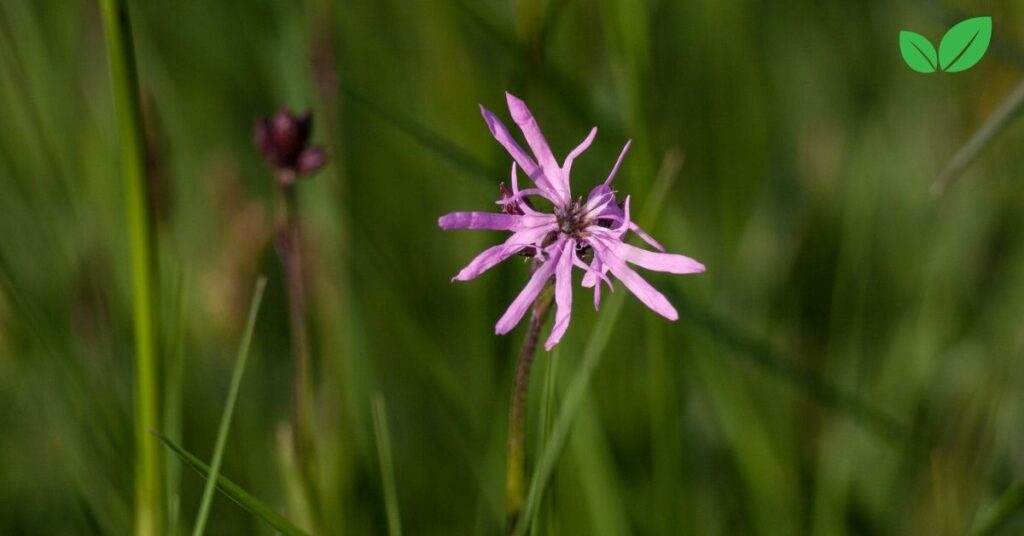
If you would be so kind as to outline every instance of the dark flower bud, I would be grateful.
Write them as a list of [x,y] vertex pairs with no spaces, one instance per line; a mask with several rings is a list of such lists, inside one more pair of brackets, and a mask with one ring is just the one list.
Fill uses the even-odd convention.
[[499,192],[502,210],[503,213],[511,215],[523,215],[524,213],[516,201],[508,201],[513,195],[512,190],[507,187],[504,182],[499,184]]
[[298,176],[310,174],[323,166],[327,159],[325,151],[320,146],[307,146],[312,128],[312,116],[310,110],[298,115],[294,114],[286,107],[282,107],[275,115],[269,118],[257,118],[254,127],[254,142],[277,173],[278,178],[285,184],[291,184]]
[[322,147],[311,147],[303,150],[299,155],[297,166],[297,171],[302,174],[306,174],[311,173],[323,166],[327,159],[326,153]]

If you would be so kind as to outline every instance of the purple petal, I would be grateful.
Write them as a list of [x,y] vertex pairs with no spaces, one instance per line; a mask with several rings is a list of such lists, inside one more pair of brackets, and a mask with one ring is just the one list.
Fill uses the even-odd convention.
[[572,274],[573,260],[575,256],[575,240],[566,240],[557,266],[555,276],[555,299],[557,308],[554,323],[548,338],[545,343],[545,350],[550,351],[560,340],[566,331],[570,321],[572,305]]
[[564,162],[562,168],[562,173],[567,181],[570,176],[571,168],[575,159],[587,149],[588,149],[596,135],[597,131],[597,127],[593,127],[586,138],[574,149],[569,153]]
[[528,196],[535,195],[543,195],[543,192],[537,188],[529,188],[527,189],[520,190],[514,193],[510,193],[507,197],[504,197],[496,202],[496,204],[505,205],[516,203]]
[[440,228],[445,230],[460,229],[475,229],[510,230],[520,224],[520,219],[525,216],[500,213],[482,212],[453,212],[439,218],[438,223]]
[[495,212],[455,212],[440,217],[438,221],[439,227],[445,230],[460,229],[480,229],[518,231],[526,230],[550,224],[557,220],[553,215],[539,213],[520,215]]
[[528,145],[531,149],[550,184],[564,202],[569,199],[569,187],[567,177],[563,175],[560,167],[555,159],[548,143],[534,117],[524,102],[506,91],[506,100],[513,120],[519,127],[523,133]]
[[652,252],[624,243],[617,245],[617,256],[628,262],[650,270],[676,274],[683,274],[700,273],[705,271],[704,265],[697,261],[685,256],[676,254]]
[[600,256],[601,260],[618,279],[642,302],[655,312],[671,320],[676,320],[679,316],[675,309],[660,292],[655,289],[638,274],[626,265],[623,259],[619,258],[613,250],[615,243],[610,244],[604,239],[591,239],[590,243],[594,249],[595,256]]
[[554,272],[557,265],[558,258],[561,254],[561,245],[560,241],[548,249],[553,252],[552,258],[541,264],[533,274],[527,284],[498,321],[495,328],[496,334],[503,335],[515,327],[543,289]]
[[603,268],[599,259],[594,259],[591,265],[587,265],[577,257],[573,261],[574,265],[580,268],[585,272],[582,284],[583,287],[588,288],[594,287],[598,280],[604,281],[611,287],[612,283],[606,276],[607,268]]
[[548,232],[555,230],[557,226],[553,225],[534,228],[515,233],[502,244],[490,247],[479,254],[451,280],[453,281],[467,281],[473,279],[513,255],[528,247],[535,247]]
[[521,169],[542,189],[550,191],[553,198],[557,199],[556,193],[542,169],[518,144],[502,122],[491,112],[481,105],[480,110],[493,136],[508,152]]
[[623,161],[623,160],[631,145],[631,140],[628,140],[621,152],[615,164],[606,180],[603,184],[608,187],[614,179]]
[[630,222],[628,228],[636,234],[643,240],[653,247],[662,252],[666,251],[665,247],[657,241],[633,222]]
[[[510,178],[512,186],[512,192],[513,196],[518,195],[521,191],[519,187],[518,180],[517,164],[514,160],[511,167],[511,174]],[[528,215],[536,215],[540,214],[531,207],[529,203],[520,203],[518,208]],[[537,189],[543,197],[550,199],[549,195],[543,189]]]

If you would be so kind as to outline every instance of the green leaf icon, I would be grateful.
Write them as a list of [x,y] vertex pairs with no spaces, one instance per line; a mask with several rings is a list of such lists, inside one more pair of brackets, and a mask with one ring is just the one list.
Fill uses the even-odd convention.
[[922,73],[932,73],[936,72],[938,65],[938,57],[935,48],[928,39],[921,35],[910,31],[901,31],[899,37],[900,50],[903,58],[909,67],[915,71]]
[[992,22],[991,17],[977,17],[962,21],[951,28],[942,38],[939,48],[939,63],[942,69],[947,72],[960,72],[968,69],[978,63],[986,52],[990,42],[992,30]]

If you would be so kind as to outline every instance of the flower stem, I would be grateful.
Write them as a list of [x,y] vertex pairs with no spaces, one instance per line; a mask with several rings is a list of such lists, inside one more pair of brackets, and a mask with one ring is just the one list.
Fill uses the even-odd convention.
[[159,535],[163,526],[162,514],[160,453],[156,438],[148,432],[158,429],[158,360],[156,343],[157,313],[155,246],[151,230],[145,167],[145,148],[136,68],[130,23],[127,8],[123,0],[102,0],[100,4],[104,25],[117,120],[122,179],[124,184],[126,219],[130,242],[135,350],[135,382],[134,405],[135,431],[135,509],[134,530],[136,535]]
[[524,426],[526,403],[530,372],[536,353],[540,332],[551,306],[553,299],[552,286],[549,284],[533,304],[531,318],[524,342],[518,356],[515,378],[510,407],[507,453],[506,496],[506,532],[511,532],[515,526],[522,508],[525,488],[524,451]]
[[294,363],[295,431],[297,441],[295,447],[301,451],[308,446],[303,443],[308,439],[311,429],[312,404],[310,398],[310,388],[309,355],[302,250],[302,240],[295,189],[293,185],[281,186],[284,208],[278,231],[279,252],[286,281],[292,351]]
[[278,251],[284,274],[287,293],[292,354],[294,368],[293,377],[293,444],[296,467],[301,478],[307,507],[313,512],[311,469],[312,451],[312,390],[310,376],[310,361],[307,326],[301,226],[294,181],[279,180],[281,204],[278,221],[277,238]]

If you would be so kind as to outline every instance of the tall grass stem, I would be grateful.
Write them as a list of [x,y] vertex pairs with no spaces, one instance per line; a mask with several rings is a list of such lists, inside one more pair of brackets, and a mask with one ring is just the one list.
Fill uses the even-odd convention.
[[138,83],[129,15],[124,0],[100,0],[117,121],[118,140],[131,261],[135,360],[134,410],[135,428],[135,534],[142,536],[160,535],[162,531],[162,493],[160,453],[156,439],[148,431],[158,429],[158,361],[156,328],[158,305],[155,245],[151,229],[145,170],[145,149]]

